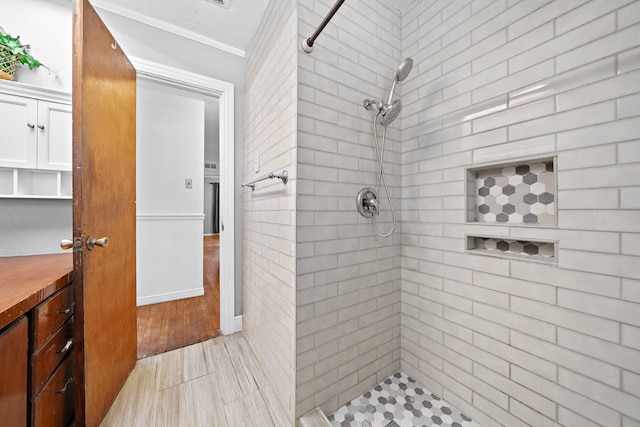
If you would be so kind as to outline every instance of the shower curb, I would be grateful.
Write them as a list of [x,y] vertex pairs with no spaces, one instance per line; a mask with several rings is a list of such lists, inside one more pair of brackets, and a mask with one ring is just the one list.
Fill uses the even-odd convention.
[[332,427],[325,415],[320,408],[316,408],[300,417],[298,423],[298,427]]

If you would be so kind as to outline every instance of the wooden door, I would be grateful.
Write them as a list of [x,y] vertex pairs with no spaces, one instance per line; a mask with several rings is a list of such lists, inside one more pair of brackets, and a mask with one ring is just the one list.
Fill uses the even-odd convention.
[[[135,113],[136,75],[134,69],[114,39],[87,0],[76,0],[73,21],[73,224],[74,242],[82,242],[81,249],[74,249],[74,284],[76,304],[76,426],[98,426],[130,373],[136,361],[136,330],[135,167]],[[89,236],[108,238],[108,246],[89,249],[86,242]]]

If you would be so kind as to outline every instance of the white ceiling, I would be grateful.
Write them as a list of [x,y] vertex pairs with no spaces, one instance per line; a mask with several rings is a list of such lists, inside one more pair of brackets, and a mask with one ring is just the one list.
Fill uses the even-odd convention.
[[[214,0],[91,0],[94,6],[165,30],[221,49],[244,57],[247,48],[270,0],[223,0],[226,7],[218,6]],[[387,0],[392,7],[402,11],[417,0]]]
[[201,0],[99,0],[90,1],[95,7],[115,13],[195,40],[243,56],[264,12],[269,0],[225,0],[226,7],[218,6],[215,1]]

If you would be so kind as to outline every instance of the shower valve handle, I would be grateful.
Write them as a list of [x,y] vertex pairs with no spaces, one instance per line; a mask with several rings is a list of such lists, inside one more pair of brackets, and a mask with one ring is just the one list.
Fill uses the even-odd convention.
[[379,212],[376,192],[372,189],[367,187],[360,190],[357,196],[356,204],[359,212],[363,217],[370,218],[374,216],[379,214]]
[[365,201],[369,208],[373,210],[373,211],[377,216],[379,213],[378,204],[376,199],[374,198],[370,198],[366,200]]

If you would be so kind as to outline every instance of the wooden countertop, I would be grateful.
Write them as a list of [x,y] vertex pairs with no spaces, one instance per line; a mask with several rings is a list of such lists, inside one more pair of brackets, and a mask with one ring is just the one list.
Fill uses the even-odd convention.
[[15,257],[0,257],[0,330],[63,287],[72,280],[73,262],[73,254],[68,252],[63,254],[38,255]]

